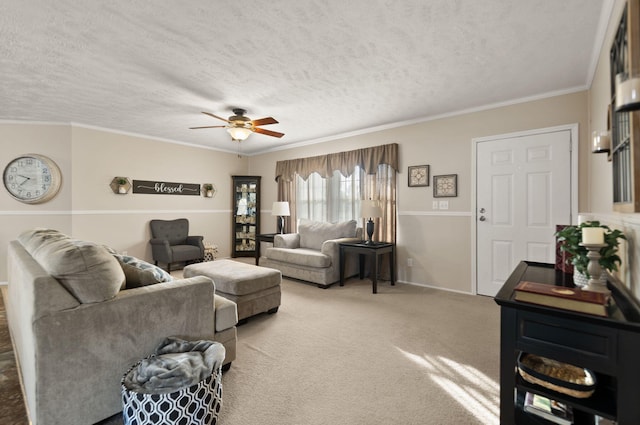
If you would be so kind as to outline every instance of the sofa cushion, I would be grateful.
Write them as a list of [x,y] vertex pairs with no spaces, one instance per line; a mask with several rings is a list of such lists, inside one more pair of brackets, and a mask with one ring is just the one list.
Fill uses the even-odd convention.
[[320,250],[324,241],[334,239],[352,237],[356,237],[356,220],[352,220],[339,223],[330,223],[313,221],[300,219],[298,226],[298,232],[300,235],[300,247]]
[[214,296],[215,316],[215,329],[217,333],[233,327],[237,325],[238,319],[237,306],[235,302],[231,301],[224,297],[220,296]]
[[331,257],[313,249],[303,248],[292,249],[282,248],[268,248],[266,251],[266,257],[272,260],[308,267],[321,268],[326,268],[331,266]]
[[126,288],[133,288],[150,285],[163,282],[168,282],[174,280],[172,276],[164,270],[154,265],[134,257],[125,255],[115,254],[114,256],[118,261],[125,275],[126,281]]
[[34,229],[22,233],[18,239],[25,248],[32,256],[49,274],[55,278],[81,303],[88,303],[101,302],[113,298],[119,291],[125,279],[124,273],[117,260],[102,246],[89,242],[72,239],[62,233],[49,229]]

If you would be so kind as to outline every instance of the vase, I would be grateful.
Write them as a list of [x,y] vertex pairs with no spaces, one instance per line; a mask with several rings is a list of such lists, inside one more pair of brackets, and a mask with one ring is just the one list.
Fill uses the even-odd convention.
[[126,186],[124,185],[120,185],[118,188],[118,192],[121,194],[126,194],[127,192],[128,191]]
[[[573,277],[573,281],[575,285],[581,288],[582,288],[588,285],[589,278],[583,273],[579,271],[574,269]],[[607,280],[607,271],[603,269],[601,273],[601,277],[600,278],[605,281]]]

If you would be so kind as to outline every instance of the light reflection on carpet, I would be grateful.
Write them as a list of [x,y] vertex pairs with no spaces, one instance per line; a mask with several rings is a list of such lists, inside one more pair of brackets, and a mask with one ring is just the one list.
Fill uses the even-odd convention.
[[404,356],[424,369],[430,379],[440,387],[467,411],[482,423],[488,425],[499,425],[499,385],[485,374],[471,366],[462,364],[441,356],[418,355],[396,347]]

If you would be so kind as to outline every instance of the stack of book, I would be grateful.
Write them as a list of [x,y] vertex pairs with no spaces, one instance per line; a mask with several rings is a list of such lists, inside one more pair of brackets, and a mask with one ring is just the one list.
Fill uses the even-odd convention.
[[551,422],[562,425],[569,425],[573,424],[573,412],[571,407],[564,404],[537,394],[527,392],[525,396],[524,407],[524,411],[543,418]]
[[610,302],[610,295],[603,293],[583,290],[579,288],[572,288],[527,281],[521,281],[515,288],[515,300],[553,307],[557,308],[589,314],[606,317],[608,316],[608,309]]

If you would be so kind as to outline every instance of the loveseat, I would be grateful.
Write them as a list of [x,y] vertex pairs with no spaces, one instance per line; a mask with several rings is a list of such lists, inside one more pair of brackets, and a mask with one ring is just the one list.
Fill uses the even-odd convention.
[[[214,296],[215,288],[211,279],[202,276],[185,279],[173,279],[158,273],[159,268],[144,262],[135,263],[115,256],[104,246],[72,239],[54,230],[36,229],[25,232],[8,245],[8,281],[6,305],[8,323],[18,359],[30,418],[34,425],[85,425],[100,421],[121,411],[120,379],[132,364],[149,355],[168,335],[190,340],[205,339],[221,342],[226,348],[225,365],[235,359],[237,310],[233,302]],[[150,274],[156,274],[160,283],[150,284]]]
[[[273,246],[265,250],[265,257],[261,258],[259,265],[280,270],[283,276],[315,283],[322,288],[326,288],[340,279],[339,242],[357,242],[362,240],[362,228],[358,228],[355,220],[338,223],[329,223],[300,219],[297,233],[275,235]],[[345,276],[351,276],[357,273],[357,259],[347,256],[345,267]]]

